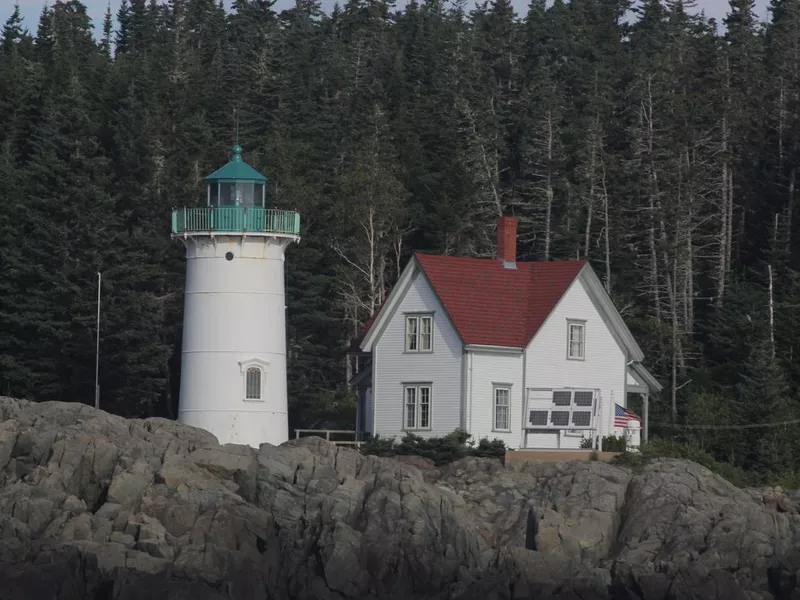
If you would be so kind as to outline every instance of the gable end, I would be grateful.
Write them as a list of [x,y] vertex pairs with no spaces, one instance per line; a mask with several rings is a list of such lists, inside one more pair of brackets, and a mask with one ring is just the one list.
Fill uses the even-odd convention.
[[391,291],[379,313],[362,340],[359,346],[363,352],[371,352],[376,342],[396,311],[412,282],[417,271],[421,270],[415,258],[412,257],[395,285]]
[[578,278],[585,284],[591,299],[608,321],[613,335],[618,339],[629,354],[629,359],[638,362],[642,362],[645,356],[604,287],[591,266],[587,264],[581,271]]

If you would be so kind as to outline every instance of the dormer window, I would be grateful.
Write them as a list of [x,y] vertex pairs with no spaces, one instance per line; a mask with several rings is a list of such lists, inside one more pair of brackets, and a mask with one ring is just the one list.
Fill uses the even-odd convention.
[[427,314],[415,314],[413,315],[406,315],[405,340],[405,352],[431,352],[433,349],[433,315]]

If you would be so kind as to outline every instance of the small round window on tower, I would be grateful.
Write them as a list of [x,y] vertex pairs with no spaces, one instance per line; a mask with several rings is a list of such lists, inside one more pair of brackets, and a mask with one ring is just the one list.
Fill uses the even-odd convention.
[[227,252],[225,256],[226,260],[231,261],[233,260],[234,256],[233,252],[229,252],[231,251]]

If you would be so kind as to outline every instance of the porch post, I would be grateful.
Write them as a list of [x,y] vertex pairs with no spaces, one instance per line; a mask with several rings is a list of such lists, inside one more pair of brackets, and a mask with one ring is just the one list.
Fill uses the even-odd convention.
[[649,439],[649,392],[645,392],[643,396],[643,417],[644,421],[643,426],[643,439],[644,443],[647,443]]
[[355,441],[360,441],[360,431],[361,409],[361,392],[359,388],[356,388],[356,400],[357,398],[356,407],[356,412],[355,435]]

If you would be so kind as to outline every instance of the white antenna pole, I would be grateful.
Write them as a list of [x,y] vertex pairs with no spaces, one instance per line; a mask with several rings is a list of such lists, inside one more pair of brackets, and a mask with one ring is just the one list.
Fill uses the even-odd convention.
[[100,337],[100,309],[101,287],[101,273],[98,272],[97,309],[96,338],[96,355],[95,378],[95,408],[99,410],[99,359]]

